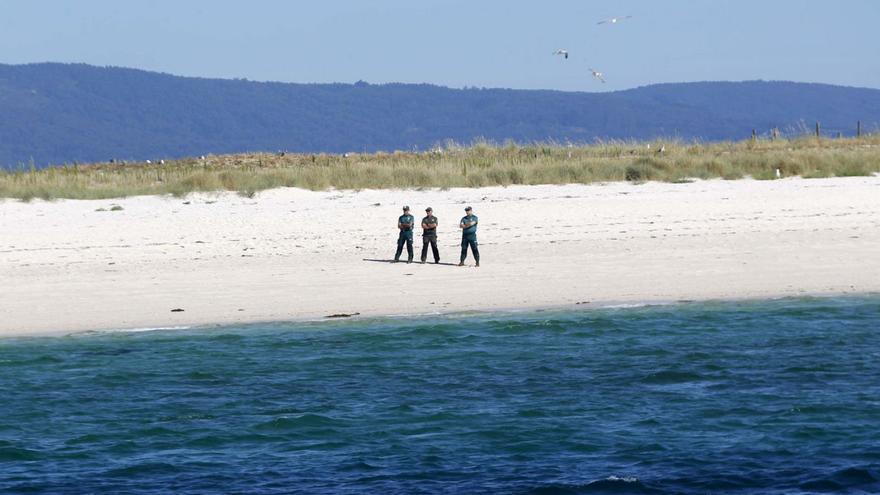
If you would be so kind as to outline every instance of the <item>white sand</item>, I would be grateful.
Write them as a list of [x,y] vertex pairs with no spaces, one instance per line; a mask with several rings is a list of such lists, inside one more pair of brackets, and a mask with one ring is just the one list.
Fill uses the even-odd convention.
[[[312,192],[290,189],[267,191],[250,200],[231,194],[192,196],[186,199],[147,197],[100,201],[0,202],[0,336],[317,318],[336,313],[394,315],[563,306],[588,301],[592,304],[880,292],[880,177],[863,178],[703,181],[687,184],[528,186],[421,191]],[[481,268],[373,262],[364,259],[391,259],[395,248],[397,219],[402,203],[411,205],[418,220],[430,204],[440,220],[439,233],[442,262],[458,262],[460,235],[457,225],[465,204],[471,204],[480,218]],[[416,261],[421,253],[420,232],[415,233]],[[120,211],[95,211],[115,204],[125,208]]]

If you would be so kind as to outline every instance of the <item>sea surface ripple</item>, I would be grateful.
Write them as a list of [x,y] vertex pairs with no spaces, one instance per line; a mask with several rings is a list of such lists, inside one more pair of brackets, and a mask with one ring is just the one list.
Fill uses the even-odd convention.
[[768,301],[699,303],[635,308],[260,325],[218,328],[0,340],[0,493],[510,493],[517,494],[670,493],[878,493],[880,483],[880,297],[873,295],[833,299],[805,298]]

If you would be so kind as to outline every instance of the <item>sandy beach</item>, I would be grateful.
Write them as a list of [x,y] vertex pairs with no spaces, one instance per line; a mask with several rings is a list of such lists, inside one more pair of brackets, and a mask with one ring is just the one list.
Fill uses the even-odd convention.
[[[192,195],[186,198],[144,197],[96,201],[0,201],[0,336],[70,333],[91,330],[130,329],[322,318],[332,314],[401,315],[693,300],[880,292],[880,176],[855,178],[711,181],[676,184],[662,183],[547,186],[411,191],[380,190],[313,192],[295,189],[269,190],[249,199],[230,193]],[[402,204],[411,205],[418,220],[431,205],[437,218],[442,265],[391,264],[396,244],[396,221]],[[457,225],[466,204],[480,217],[479,238],[483,266],[457,267],[461,239]],[[421,252],[420,228],[415,235],[416,262]]]

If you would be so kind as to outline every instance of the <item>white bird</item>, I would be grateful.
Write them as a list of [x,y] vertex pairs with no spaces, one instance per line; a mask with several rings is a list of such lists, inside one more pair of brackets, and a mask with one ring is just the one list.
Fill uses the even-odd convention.
[[604,74],[592,68],[588,68],[591,72],[593,77],[604,83],[606,82],[604,78]]
[[626,16],[614,17],[612,18],[603,20],[598,22],[597,25],[608,24],[616,24],[622,20],[632,18],[631,14]]
[[565,59],[568,59],[569,56],[569,52],[567,50],[563,49],[559,49],[554,52],[553,51],[553,55],[560,55],[564,56]]

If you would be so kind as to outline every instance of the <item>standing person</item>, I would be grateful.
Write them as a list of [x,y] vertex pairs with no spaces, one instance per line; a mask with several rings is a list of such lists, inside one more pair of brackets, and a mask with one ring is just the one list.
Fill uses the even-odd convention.
[[409,212],[409,206],[403,206],[403,214],[399,217],[398,221],[399,237],[397,243],[397,248],[394,261],[398,262],[402,252],[404,244],[406,244],[408,259],[407,263],[411,263],[414,255],[413,248],[413,234],[414,218]]
[[465,208],[466,216],[461,219],[459,227],[462,229],[461,257],[459,266],[464,266],[464,262],[467,256],[467,249],[469,245],[476,262],[476,267],[480,267],[480,258],[476,234],[478,222],[478,217],[472,213],[472,208],[469,206]]
[[423,242],[421,254],[421,262],[422,264],[426,263],[428,246],[430,245],[432,251],[435,264],[439,263],[439,251],[437,245],[437,239],[436,230],[438,222],[437,218],[433,215],[433,211],[431,207],[426,208],[426,216],[422,219],[421,224],[423,231]]

